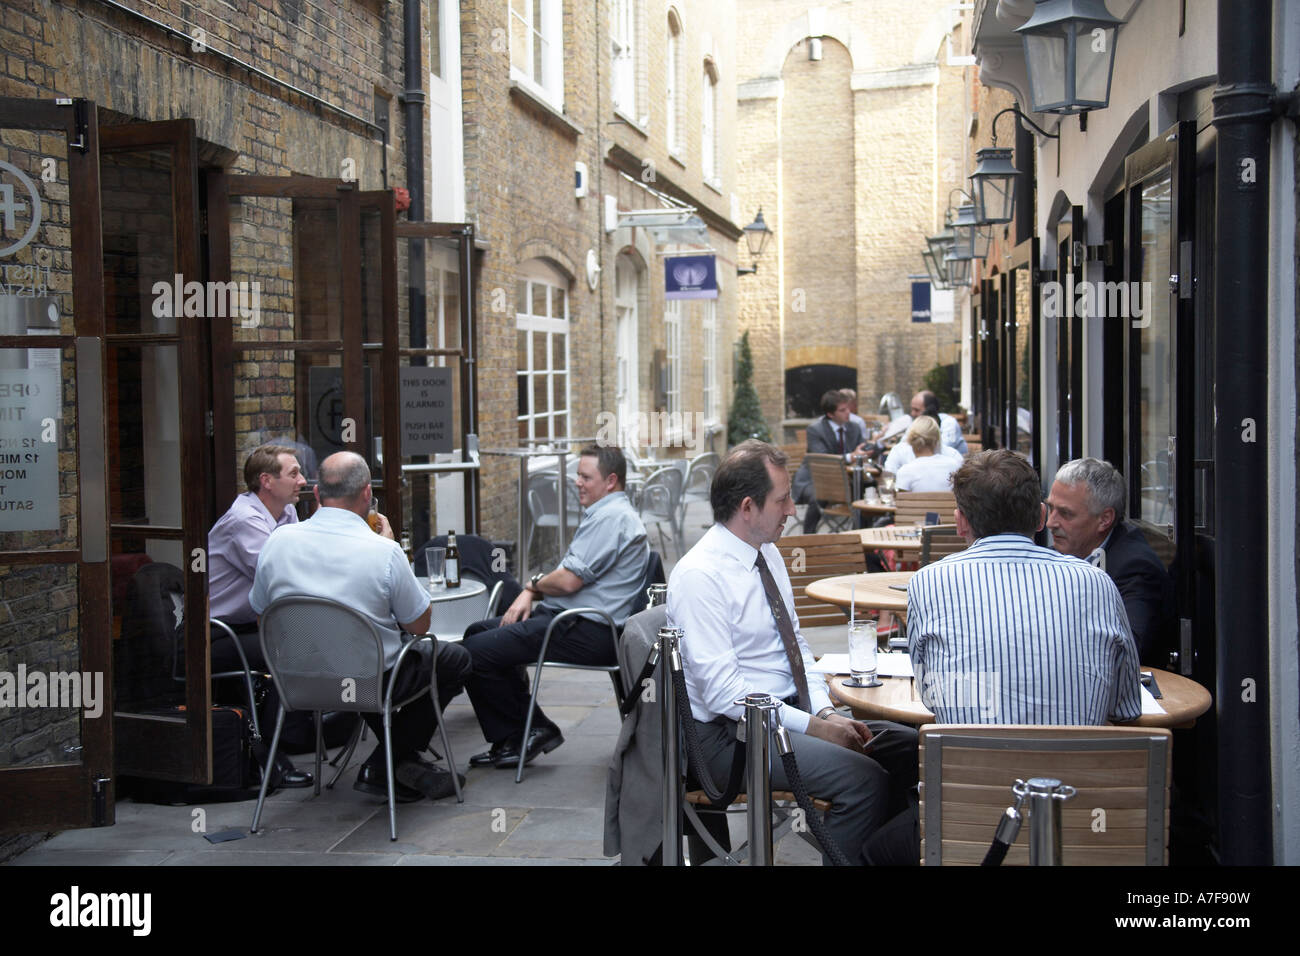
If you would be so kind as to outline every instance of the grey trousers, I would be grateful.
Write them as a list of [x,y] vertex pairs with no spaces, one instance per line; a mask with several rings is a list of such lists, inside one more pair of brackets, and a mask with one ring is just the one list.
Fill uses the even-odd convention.
[[[811,797],[833,803],[825,821],[831,837],[853,864],[864,864],[863,845],[890,818],[907,809],[917,780],[917,731],[912,727],[885,721],[867,721],[874,736],[888,730],[867,756],[814,737],[798,733],[790,733],[799,773]],[[735,738],[735,722],[722,717],[710,722],[695,721],[703,752],[717,786],[724,786],[730,769]],[[772,743],[771,788],[782,790],[790,789],[785,769]]]

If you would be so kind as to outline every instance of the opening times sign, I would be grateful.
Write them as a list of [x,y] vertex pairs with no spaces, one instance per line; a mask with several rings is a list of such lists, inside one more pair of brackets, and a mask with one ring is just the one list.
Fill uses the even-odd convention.
[[58,369],[43,367],[24,369],[0,369],[0,531],[59,531],[57,422],[60,398],[60,375]]

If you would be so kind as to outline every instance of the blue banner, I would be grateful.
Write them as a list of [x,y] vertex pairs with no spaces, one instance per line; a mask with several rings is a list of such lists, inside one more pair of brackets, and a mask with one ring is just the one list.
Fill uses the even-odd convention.
[[913,323],[931,322],[932,315],[931,310],[931,286],[928,281],[912,282],[911,299],[911,319]]
[[678,256],[665,258],[665,298],[670,300],[675,299],[715,299],[718,295],[715,255],[702,255]]

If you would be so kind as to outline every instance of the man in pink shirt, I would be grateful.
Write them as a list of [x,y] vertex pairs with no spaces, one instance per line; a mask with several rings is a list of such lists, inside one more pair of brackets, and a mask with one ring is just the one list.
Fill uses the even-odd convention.
[[[247,490],[238,496],[208,535],[209,615],[232,626],[252,668],[265,668],[255,614],[249,604],[258,558],[267,539],[276,528],[299,521],[295,506],[306,483],[292,447],[270,444],[255,449],[243,465]],[[237,670],[242,666],[237,652],[226,639],[212,646],[213,671]],[[294,770],[291,764],[283,769],[280,785],[288,787],[308,787],[313,781],[311,773]],[[278,695],[272,685],[260,710],[274,717],[279,709]]]

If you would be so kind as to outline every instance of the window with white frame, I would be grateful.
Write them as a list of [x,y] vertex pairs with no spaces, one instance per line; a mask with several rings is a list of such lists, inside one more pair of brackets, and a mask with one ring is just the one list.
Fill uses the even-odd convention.
[[562,0],[510,0],[510,30],[511,76],[540,95],[558,109],[563,109],[563,73]]
[[714,183],[718,180],[717,167],[717,80],[716,69],[711,61],[706,61],[703,73],[703,91],[701,145],[702,156],[701,163],[703,177],[706,182]]
[[682,308],[682,300],[670,300],[665,303],[664,316],[664,324],[666,344],[666,411],[670,414],[681,412],[681,359],[682,355],[681,342]]
[[634,120],[637,116],[636,91],[636,0],[611,0],[611,24],[610,28],[611,44],[612,106]]
[[569,310],[568,283],[561,273],[541,260],[531,260],[522,264],[516,284],[518,432],[519,438],[544,440],[568,436],[570,403],[568,337],[569,327]]
[[670,153],[679,153],[683,147],[680,141],[681,126],[679,113],[681,106],[681,25],[675,11],[670,9],[668,13],[668,29],[666,59],[666,141]]
[[711,299],[702,301],[703,313],[701,322],[702,344],[702,410],[706,422],[711,424],[717,422],[719,413],[717,371],[716,300]]

